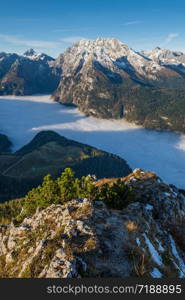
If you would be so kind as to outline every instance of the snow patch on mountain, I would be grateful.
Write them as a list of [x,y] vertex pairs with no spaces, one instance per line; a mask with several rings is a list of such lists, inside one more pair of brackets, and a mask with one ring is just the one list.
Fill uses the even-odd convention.
[[166,49],[162,49],[158,47],[155,48],[155,49],[148,51],[142,51],[141,53],[152,60],[155,61],[160,64],[169,65],[177,65],[181,64],[185,65],[185,55],[183,52],[177,51],[173,51]]
[[[67,51],[61,54],[57,60],[56,65],[61,65],[63,70],[63,74],[67,76],[70,75],[73,70],[75,70],[80,63],[80,59],[84,60],[83,68],[88,62],[92,60],[97,61],[107,67],[113,71],[121,69],[126,70],[131,70],[145,76],[149,76],[149,73],[155,73],[163,68],[156,62],[152,61],[140,53],[135,51],[131,48],[130,48],[125,44],[118,40],[113,38],[99,38],[94,40],[89,40],[83,39],[79,41],[71,47],[67,49]],[[82,67],[80,72],[84,72]]]
[[37,61],[41,60],[42,61],[54,61],[54,58],[51,57],[44,53],[38,53],[32,49],[30,49],[26,51],[23,55],[23,57],[29,58],[29,59]]

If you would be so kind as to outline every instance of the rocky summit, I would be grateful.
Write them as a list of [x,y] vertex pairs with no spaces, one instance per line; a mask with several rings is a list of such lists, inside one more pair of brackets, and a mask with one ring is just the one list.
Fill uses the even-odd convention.
[[81,40],[62,53],[56,61],[55,66],[62,71],[60,83],[53,95],[54,99],[64,104],[73,104],[78,106],[81,110],[87,114],[102,118],[121,118],[125,117],[128,121],[133,121],[148,128],[167,129],[185,132],[184,116],[185,82],[184,74],[185,66],[185,57],[183,53],[175,52],[158,48],[152,51],[146,52],[137,52],[120,41],[113,38],[99,38],[95,40]]
[[[121,179],[126,185],[131,187],[135,195],[134,201],[121,210],[108,208],[103,201],[91,201],[85,198],[72,200],[61,205],[52,205],[42,210],[37,209],[36,213],[31,217],[27,217],[19,224],[13,223],[0,226],[0,277],[74,278],[91,277],[151,277],[155,278],[172,277],[185,278],[185,255],[183,250],[185,246],[185,230],[184,226],[185,216],[185,196],[174,186],[165,184],[156,174],[137,169],[129,175]],[[106,179],[95,182],[96,187],[105,184],[112,185],[116,179]]]

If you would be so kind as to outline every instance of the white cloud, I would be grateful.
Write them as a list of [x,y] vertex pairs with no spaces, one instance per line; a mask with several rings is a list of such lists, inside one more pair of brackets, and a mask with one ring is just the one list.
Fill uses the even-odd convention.
[[15,45],[22,46],[32,47],[43,48],[43,47],[50,48],[55,48],[59,46],[61,44],[58,42],[54,42],[39,40],[29,40],[21,38],[17,36],[10,35],[0,34],[0,39],[3,39],[5,41]]
[[164,42],[165,45],[169,44],[170,42],[179,36],[179,34],[177,33],[172,33],[168,34],[168,35]]
[[84,37],[78,36],[73,36],[71,37],[61,38],[60,41],[66,43],[74,43],[82,39],[86,39]]
[[143,23],[143,22],[138,20],[134,20],[134,21],[125,22],[125,23],[121,25],[127,26],[131,25],[135,25]]

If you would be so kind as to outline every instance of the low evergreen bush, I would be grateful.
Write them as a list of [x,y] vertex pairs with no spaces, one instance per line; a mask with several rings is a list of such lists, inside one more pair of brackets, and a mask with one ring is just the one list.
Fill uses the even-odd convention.
[[63,204],[66,202],[76,198],[87,198],[91,200],[102,201],[106,203],[109,208],[116,209],[122,209],[130,203],[134,201],[134,196],[132,192],[131,187],[128,186],[120,179],[109,184],[106,183],[98,186],[95,184],[93,176],[88,175],[80,178],[76,178],[74,173],[72,169],[66,168],[59,178],[55,180],[49,175],[45,176],[42,184],[37,187],[32,189],[24,198],[16,200],[12,200],[0,205],[0,223],[3,224],[11,222],[13,220],[20,222],[27,216],[32,216],[36,212],[37,208],[42,209],[46,208],[52,204]]

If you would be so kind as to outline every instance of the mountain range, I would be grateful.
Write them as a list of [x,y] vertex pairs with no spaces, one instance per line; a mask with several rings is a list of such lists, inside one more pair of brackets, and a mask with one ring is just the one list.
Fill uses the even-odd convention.
[[113,38],[99,38],[95,40],[81,40],[69,48],[56,59],[51,58],[45,54],[36,54],[33,49],[28,50],[23,55],[0,53],[0,95],[14,94],[21,95],[39,93],[52,93],[54,100],[64,104],[78,106],[80,110],[88,115],[92,115],[101,118],[125,118],[129,121],[134,122],[147,128],[173,130],[185,132],[185,120],[184,116],[185,108],[185,56],[182,52],[163,49],[158,47],[150,51],[143,51],[139,52],[135,51],[120,41]]

